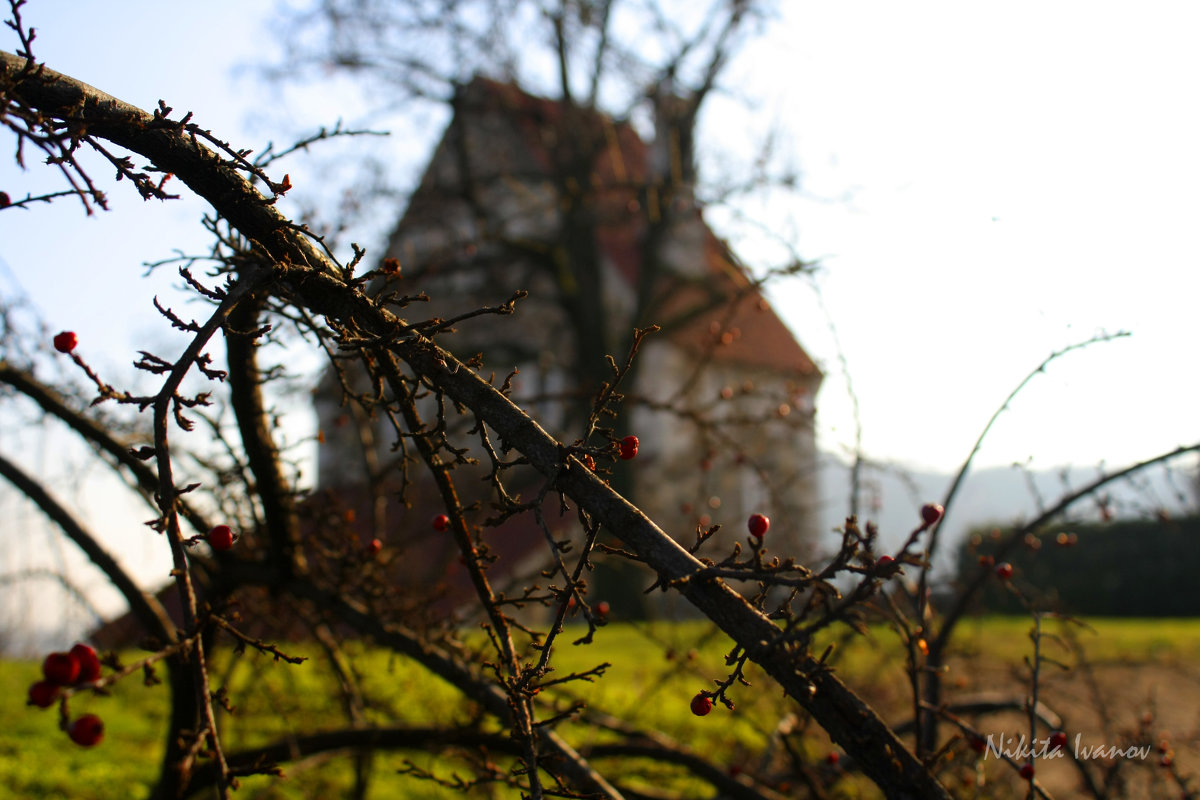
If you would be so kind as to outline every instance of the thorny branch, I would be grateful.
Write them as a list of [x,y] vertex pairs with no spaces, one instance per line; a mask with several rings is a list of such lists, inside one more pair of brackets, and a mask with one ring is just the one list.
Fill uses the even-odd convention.
[[[557,478],[558,488],[616,535],[654,569],[673,580],[697,573],[702,565],[591,472],[562,469],[561,446],[495,388],[391,313],[375,305],[360,289],[346,284],[342,271],[276,210],[270,198],[261,197],[240,174],[243,163],[214,156],[184,124],[169,122],[162,111],[149,115],[49,70],[22,76],[23,60],[4,53],[1,76],[11,105],[15,102],[66,123],[87,116],[89,136],[106,138],[147,158],[209,200],[238,231],[260,249],[274,283],[302,306],[380,341],[426,381],[464,408],[469,408],[544,475]],[[681,592],[731,636],[842,744],[857,755],[866,774],[898,796],[906,792],[930,797],[947,796],[935,779],[907,751],[878,716],[837,678],[797,647],[779,643],[780,632],[764,615],[717,578],[687,582]],[[154,409],[161,505],[175,552],[183,554],[173,512],[177,491],[173,484],[166,430],[167,412],[183,369],[162,390]],[[180,364],[193,364],[200,344],[224,319],[220,313],[210,321]],[[196,619],[186,564],[177,558],[182,591],[188,596],[189,620]],[[205,718],[212,719],[201,658],[195,671],[196,690],[204,695]]]
[[[507,783],[534,797],[581,791],[619,799],[623,790],[590,761],[635,753],[679,764],[732,796],[771,796],[770,792],[720,774],[684,748],[659,742],[604,744],[578,751],[553,726],[578,714],[580,705],[544,705],[539,690],[598,677],[609,665],[548,679],[551,653],[571,601],[584,605],[585,575],[602,528],[621,540],[620,554],[650,567],[658,576],[655,587],[678,591],[734,640],[725,662],[730,671],[709,694],[733,708],[727,690],[747,682],[746,668],[755,661],[854,758],[855,764],[890,797],[949,797],[928,763],[913,756],[886,722],[840,680],[827,658],[809,651],[813,633],[836,622],[862,626],[859,610],[905,563],[925,569],[934,545],[917,552],[918,528],[894,559],[874,553],[875,532],[848,519],[839,553],[822,569],[811,569],[753,547],[743,559],[739,544],[720,562],[700,556],[716,529],[698,530],[695,547],[684,549],[608,485],[594,461],[612,450],[587,443],[621,399],[617,390],[647,329],[637,330],[625,365],[609,360],[611,380],[596,393],[584,438],[570,447],[556,440],[509,399],[509,380],[499,387],[440,347],[434,338],[482,314],[511,314],[517,299],[443,320],[409,321],[368,291],[368,282],[397,276],[390,265],[354,278],[361,251],[345,266],[335,261],[320,238],[278,213],[274,199],[292,187],[288,176],[275,183],[262,171],[270,156],[254,161],[162,104],[151,115],[19,56],[0,53],[0,87],[5,123],[19,138],[46,150],[88,208],[105,202],[74,157],[84,147],[98,152],[145,197],[167,198],[162,186],[170,175],[207,199],[241,242],[220,260],[227,285],[213,290],[183,272],[191,288],[214,305],[207,321],[188,321],[158,305],[170,325],[192,336],[188,347],[174,361],[144,351],[139,368],[164,378],[156,395],[136,398],[110,388],[77,356],[74,360],[106,398],[153,409],[154,446],[132,451],[77,415],[23,372],[0,364],[0,378],[62,418],[128,468],[158,503],[157,529],[167,532],[184,613],[180,630],[151,604],[140,610],[173,645],[160,652],[172,669],[173,715],[160,797],[211,784],[225,798],[240,775],[273,770],[275,763],[304,754],[360,747],[429,748],[464,745],[513,754],[523,766],[507,775],[481,763],[480,778]],[[506,737],[484,728],[353,728],[243,752],[226,752],[218,725],[208,660],[213,632],[224,631],[238,643],[290,661],[278,647],[242,632],[231,619],[202,606],[192,582],[194,559],[178,519],[183,515],[202,534],[208,527],[174,480],[170,421],[188,430],[187,410],[208,402],[207,395],[180,397],[181,381],[195,369],[211,382],[228,378],[251,485],[262,503],[265,549],[219,559],[222,580],[265,588],[307,605],[316,626],[346,626],[438,673],[510,729]],[[315,547],[342,548],[334,577],[311,570],[302,553],[294,489],[280,468],[280,452],[271,435],[256,348],[271,313],[294,321],[336,360],[360,364],[371,386],[358,392],[343,370],[337,374],[358,412],[388,419],[407,464],[410,449],[422,460],[448,513],[451,536],[487,617],[487,638],[499,661],[481,669],[453,648],[373,612],[385,593],[366,580],[356,594],[345,587],[372,567],[337,540],[342,527],[314,534]],[[532,511],[566,585],[510,598],[492,585],[480,534],[468,523],[455,471],[471,461],[449,438],[452,414],[469,419],[492,466],[487,479],[497,501],[497,519]],[[503,610],[531,599],[555,608],[554,623],[544,640],[532,634],[537,661],[523,664],[517,638],[530,632]],[[106,563],[90,538],[10,463],[0,458],[0,472],[40,504],[97,562]],[[583,541],[557,540],[542,506],[556,496],[563,511],[575,504]],[[966,605],[954,608],[931,643],[927,631],[903,628],[915,675],[917,642],[939,651]],[[535,501],[523,502],[505,490],[505,472],[530,465],[541,475]],[[203,350],[218,332],[228,341],[229,374],[211,368]],[[1110,475],[1065,499],[1026,529],[1036,526],[1118,475]],[[102,138],[151,160],[144,172],[99,144]],[[748,598],[730,588],[729,580],[758,583],[759,591]],[[848,574],[858,578],[844,598],[832,584],[834,577]],[[916,705],[913,723],[918,731],[931,705]],[[720,62],[710,63],[702,90],[709,91]],[[1135,467],[1200,450],[1197,444]],[[271,198],[254,189],[256,180],[270,188]],[[590,611],[587,642],[597,626]],[[11,3],[18,31],[20,2]],[[21,38],[26,56],[34,36]],[[575,547],[573,566],[562,555]],[[118,568],[109,577],[127,580]]]

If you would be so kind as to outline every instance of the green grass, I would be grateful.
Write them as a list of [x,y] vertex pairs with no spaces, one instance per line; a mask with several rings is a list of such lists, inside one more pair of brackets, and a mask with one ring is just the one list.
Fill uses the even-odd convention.
[[[1071,633],[1084,649],[1089,660],[1100,662],[1142,661],[1149,659],[1179,663],[1193,663],[1200,658],[1200,618],[1169,618],[1151,619],[1129,618],[1086,619],[1082,624],[1047,618],[1043,623],[1043,633],[1052,636]],[[1022,652],[1030,652],[1029,636],[1034,626],[1029,617],[982,617],[963,621],[956,632],[955,645],[961,651],[982,656],[999,658],[1017,648]]]
[[145,796],[157,775],[161,750],[159,740],[166,723],[167,707],[165,686],[144,688],[136,678],[117,686],[110,697],[78,696],[71,701],[72,716],[90,712],[99,714],[106,722],[105,740],[93,750],[76,747],[58,728],[58,708],[40,709],[24,706],[29,685],[41,677],[39,663],[5,662],[0,679],[0,797],[25,798],[68,798],[84,800]]
[[[728,641],[701,623],[644,626],[612,625],[600,631],[595,645],[573,648],[569,630],[555,652],[555,677],[612,662],[603,678],[593,683],[575,682],[560,692],[561,703],[573,696],[587,699],[589,708],[636,720],[645,728],[658,729],[700,753],[718,753],[721,766],[730,766],[763,750],[789,701],[754,667],[746,671],[752,686],[734,688],[735,713],[719,707],[707,718],[696,718],[687,711],[690,697],[724,675]],[[57,727],[57,709],[40,710],[23,705],[28,685],[39,677],[39,664],[7,661],[0,673],[0,798],[103,800],[146,796],[158,772],[167,707],[165,686],[144,687],[136,677],[125,680],[109,697],[81,696],[71,701],[71,715],[93,711],[106,721],[106,739],[94,749],[76,748]],[[214,671],[216,685],[226,684],[237,711],[224,737],[230,750],[277,740],[291,733],[340,726],[342,718],[333,677],[315,646],[284,648],[312,656],[304,665],[292,666],[258,654],[221,654]],[[390,654],[350,644],[365,691],[374,701],[368,717],[375,722],[401,721],[413,725],[447,724],[468,719],[474,710],[448,684]],[[1091,660],[1192,662],[1200,657],[1200,619],[1166,620],[1096,620],[1077,630]],[[838,643],[830,660],[845,680],[875,703],[903,702],[904,672],[895,633],[882,627]],[[239,798],[284,798],[341,796],[352,779],[351,759],[339,756],[284,766],[286,778],[260,777],[245,780]],[[960,653],[1014,664],[1031,651],[1029,618],[988,618],[963,622],[956,641]],[[395,774],[406,758],[447,778],[455,769],[470,774],[464,763],[415,753],[383,753],[374,762],[372,797],[456,797],[432,784]],[[645,763],[621,765],[621,779],[653,786],[670,784],[703,795],[678,769]],[[560,729],[575,746],[586,746],[605,737],[568,721]],[[817,732],[810,741],[814,757],[829,745]],[[1058,621],[1046,622],[1047,637],[1058,633]]]

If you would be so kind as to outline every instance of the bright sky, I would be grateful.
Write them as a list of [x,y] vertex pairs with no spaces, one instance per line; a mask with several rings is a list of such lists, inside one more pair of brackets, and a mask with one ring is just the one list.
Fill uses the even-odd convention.
[[[1190,3],[879,3],[788,3],[789,17],[766,58],[779,58],[786,80],[772,87],[775,108],[812,193],[829,202],[810,202],[796,218],[802,254],[825,264],[819,283],[840,336],[862,406],[865,449],[873,456],[947,469],[964,457],[984,423],[1011,389],[1049,353],[1100,331],[1129,330],[1133,337],[1067,356],[1031,385],[981,452],[982,463],[1005,464],[1032,456],[1036,466],[1130,462],[1198,440],[1195,300],[1200,294],[1200,242],[1194,234],[1200,215],[1200,109],[1195,102],[1200,56],[1193,35],[1200,27],[1200,7]],[[836,372],[831,345],[817,330],[806,290],[778,294],[804,341]],[[843,384],[832,375],[820,403],[826,443],[853,441]]]
[[[784,2],[784,18],[735,63],[729,85],[758,99],[757,111],[718,102],[703,124],[715,151],[757,143],[772,124],[778,129],[777,155],[801,170],[804,194],[747,208],[764,226],[795,234],[801,255],[823,265],[815,281],[841,342],[861,408],[864,447],[868,457],[951,471],[966,454],[984,423],[1011,389],[1050,352],[1103,331],[1129,330],[1133,337],[1069,355],[1033,383],[993,433],[979,464],[1005,464],[1033,457],[1033,466],[1131,462],[1199,439],[1196,306],[1200,291],[1200,108],[1195,101],[1200,65],[1200,7],[1190,3],[1011,2],[1003,4],[949,2]],[[49,65],[148,109],[161,98],[237,144],[259,148],[272,136],[284,145],[292,132],[265,129],[264,103],[276,104],[234,67],[259,63],[270,39],[242,0],[210,0],[200,4],[31,0],[24,17],[41,32],[34,51]],[[166,273],[147,286],[140,263],[205,247],[200,203],[142,203],[124,183],[108,186],[115,211],[86,220],[73,202],[0,215],[0,286],[10,293],[15,275],[52,327],[78,330],[86,357],[124,377],[144,337],[176,347],[148,302],[178,280]],[[823,446],[838,452],[853,444],[853,416],[829,326],[810,283],[801,280],[774,291],[775,304],[830,376],[818,401]],[[0,187],[15,197],[58,185],[43,169],[19,174],[8,155],[0,157]],[[333,123],[341,113],[334,100],[282,109],[312,123]],[[744,235],[735,240],[750,263],[770,249]],[[310,177],[289,162],[294,184]],[[99,167],[96,178],[107,184],[111,171]]]

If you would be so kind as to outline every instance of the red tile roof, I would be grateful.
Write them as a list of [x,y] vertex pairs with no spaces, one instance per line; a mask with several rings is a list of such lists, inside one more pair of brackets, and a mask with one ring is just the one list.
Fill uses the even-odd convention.
[[[702,228],[707,280],[700,285],[672,277],[661,282],[654,323],[662,324],[711,304],[682,325],[672,325],[668,334],[675,343],[697,354],[710,352],[715,361],[734,362],[786,374],[790,378],[820,380],[820,371],[723,242],[704,224],[701,210],[693,209],[675,213],[695,213]],[[585,124],[603,136],[604,145],[595,158],[592,182],[596,195],[597,242],[612,266],[633,286],[641,275],[648,218],[658,215],[658,190],[650,173],[649,149],[631,125],[591,111],[584,114]],[[489,152],[487,170],[508,168],[527,178],[532,174],[552,175],[552,141],[562,131],[563,105],[558,101],[531,95],[510,84],[477,77],[465,90],[460,113],[506,119],[517,132],[521,148],[495,137],[487,141],[500,152]],[[415,194],[409,212],[424,204],[440,202],[427,186]],[[650,208],[642,209],[642,195]]]

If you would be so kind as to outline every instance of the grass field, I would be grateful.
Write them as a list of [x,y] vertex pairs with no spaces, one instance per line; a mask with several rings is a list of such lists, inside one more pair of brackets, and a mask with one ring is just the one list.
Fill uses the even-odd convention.
[[[570,685],[596,710],[637,719],[643,726],[660,730],[725,767],[747,763],[764,750],[780,717],[791,705],[769,681],[752,671],[747,675],[754,686],[736,689],[737,710],[731,713],[720,707],[703,720],[688,713],[688,699],[723,674],[727,641],[699,623],[646,626],[612,624],[601,631],[595,646],[562,648],[556,657],[559,673],[589,669],[606,660],[614,664],[601,681]],[[91,750],[75,747],[57,727],[57,712],[25,707],[26,688],[40,675],[38,663],[6,662],[0,676],[0,797],[98,799],[142,797],[157,773],[167,709],[165,687],[145,687],[135,678],[125,680],[109,697],[83,696],[72,699],[72,716],[91,711],[105,718],[105,741]],[[284,738],[296,727],[307,731],[341,724],[332,678],[319,657],[295,667],[255,654],[236,658],[225,652],[216,671],[220,683],[227,679],[238,711],[225,739],[231,750]],[[1182,676],[1192,693],[1181,702],[1194,715],[1200,693],[1191,665],[1200,664],[1200,619],[1178,620],[1100,620],[1075,630],[1097,675],[1112,675],[1113,688],[1106,690],[1115,707],[1125,705],[1129,715],[1140,715],[1164,676]],[[357,659],[364,689],[372,700],[371,720],[445,725],[472,713],[450,685],[385,653],[360,650]],[[1032,653],[1029,618],[994,618],[966,621],[959,632],[957,654],[947,681],[964,691],[1023,691],[1019,676],[1023,656]],[[869,635],[840,642],[833,659],[840,674],[891,721],[903,719],[909,707],[904,673],[894,633],[876,628]],[[349,758],[333,757],[285,766],[285,779],[261,777],[246,780],[238,797],[292,798],[341,796],[352,778]],[[395,774],[405,759],[447,774],[455,763],[410,753],[387,753],[375,759],[372,797],[447,797],[455,795],[432,784]],[[1047,672],[1045,697],[1064,696],[1080,721],[1089,700],[1065,671]],[[1057,623],[1045,625],[1044,654],[1075,664],[1075,656],[1059,641]],[[646,783],[679,781],[681,775],[644,764]],[[829,750],[829,742],[817,731],[808,743],[814,761]],[[590,744],[569,722],[561,729],[577,746]],[[845,787],[846,796],[858,796],[852,776]]]

